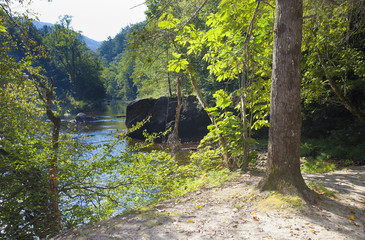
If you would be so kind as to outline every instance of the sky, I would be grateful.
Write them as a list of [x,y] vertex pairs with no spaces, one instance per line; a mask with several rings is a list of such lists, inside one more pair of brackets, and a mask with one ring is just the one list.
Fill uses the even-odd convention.
[[37,16],[41,22],[55,23],[59,21],[59,17],[67,14],[72,16],[71,26],[76,31],[81,31],[83,35],[95,40],[100,41],[106,40],[109,36],[113,37],[122,30],[121,29],[131,24],[137,23],[145,20],[144,12],[148,8],[143,4],[145,0],[53,0],[49,3],[48,0],[33,0],[28,8],[39,14]]

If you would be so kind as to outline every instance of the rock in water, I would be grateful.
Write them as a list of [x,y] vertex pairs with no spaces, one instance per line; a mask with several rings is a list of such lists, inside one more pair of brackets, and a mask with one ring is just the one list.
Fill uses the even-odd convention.
[[[177,98],[172,98],[162,97],[158,99],[141,99],[133,101],[127,105],[126,121],[126,125],[128,129],[140,122],[146,119],[150,116],[150,121],[145,124],[139,129],[133,132],[129,133],[130,138],[144,140],[143,131],[145,130],[149,133],[156,133],[163,132],[170,128],[173,129],[175,124],[175,120],[177,104]],[[211,122],[209,117],[203,109],[199,108],[197,99],[193,96],[190,96],[183,100],[179,124],[179,137],[183,143],[184,142],[200,141],[208,132],[207,127]],[[157,139],[156,142],[161,142],[165,139]]]
[[97,119],[98,118],[91,117],[87,115],[84,113],[79,113],[77,114],[75,119],[77,123],[82,123],[96,121]]

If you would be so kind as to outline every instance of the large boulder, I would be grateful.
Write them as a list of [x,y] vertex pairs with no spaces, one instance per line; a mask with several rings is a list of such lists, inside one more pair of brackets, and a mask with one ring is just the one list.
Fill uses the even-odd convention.
[[[156,133],[163,132],[170,128],[174,129],[177,104],[177,98],[172,98],[162,97],[158,99],[141,99],[133,101],[127,105],[126,121],[126,125],[128,129],[132,128],[136,124],[150,117],[150,120],[139,129],[133,132],[129,133],[130,138],[144,140],[143,131],[145,130],[149,133]],[[190,96],[183,100],[178,130],[181,141],[184,142],[200,141],[208,132],[207,127],[211,122],[206,112],[198,106],[198,102],[195,96]],[[167,139],[157,139],[157,142],[161,142]]]

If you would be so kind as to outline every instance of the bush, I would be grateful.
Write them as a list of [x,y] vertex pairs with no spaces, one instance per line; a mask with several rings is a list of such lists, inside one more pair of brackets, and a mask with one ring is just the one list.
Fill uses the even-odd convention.
[[326,162],[329,160],[330,156],[323,153],[322,154],[318,156],[315,158],[310,157],[306,159],[305,163],[304,163],[302,168],[305,172],[312,173],[323,173],[327,172],[334,171],[336,167],[334,164]]

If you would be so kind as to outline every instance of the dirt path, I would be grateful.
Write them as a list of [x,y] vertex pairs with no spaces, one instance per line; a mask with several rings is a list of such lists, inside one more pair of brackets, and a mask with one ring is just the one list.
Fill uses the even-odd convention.
[[320,239],[338,239],[365,240],[365,167],[358,167],[347,170],[324,174],[305,174],[304,176],[307,182],[319,183],[335,193],[335,197],[327,197],[315,206],[299,208],[298,201],[285,201],[276,195],[264,200],[265,194],[257,192],[252,186],[256,185],[262,176],[244,175],[219,187],[204,189],[177,199],[162,203],[146,211],[139,211],[111,218],[93,226],[85,226],[79,229],[65,232],[54,239],[83,239],[94,240],[121,239],[125,240],[132,239],[154,239],[158,240],[187,239],[301,239],[309,240]]

